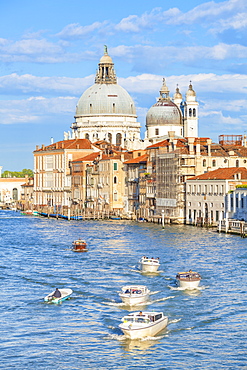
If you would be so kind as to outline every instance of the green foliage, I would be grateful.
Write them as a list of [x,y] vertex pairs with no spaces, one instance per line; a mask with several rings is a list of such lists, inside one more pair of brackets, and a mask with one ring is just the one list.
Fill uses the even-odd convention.
[[4,178],[14,178],[12,177],[19,178],[23,178],[27,175],[29,177],[33,177],[33,171],[30,169],[24,169],[21,171],[9,171],[7,170],[3,172],[1,177]]
[[247,188],[247,185],[243,185],[245,184],[241,185],[236,185],[236,188]]

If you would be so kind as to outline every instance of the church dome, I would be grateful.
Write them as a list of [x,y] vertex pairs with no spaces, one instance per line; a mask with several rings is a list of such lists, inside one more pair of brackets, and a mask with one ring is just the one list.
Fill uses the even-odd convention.
[[169,95],[169,91],[167,87],[164,78],[163,81],[163,85],[160,91],[160,96],[157,102],[151,107],[147,113],[146,118],[146,126],[182,126],[182,117],[181,112],[177,105],[171,101]]
[[172,100],[168,101],[164,100],[166,101],[159,101],[151,107],[147,113],[146,120],[146,126],[154,125],[157,126],[169,125],[170,126],[179,126],[182,124],[182,120],[181,113],[179,109],[176,104],[171,101]]
[[117,84],[117,80],[112,59],[108,54],[106,45],[105,48],[104,56],[101,57],[95,79],[95,84],[90,87],[81,95],[76,108],[76,114],[75,118],[82,116],[114,115],[129,116],[136,117],[136,110],[134,102],[126,90]]
[[102,115],[128,115],[136,116],[136,110],[134,102],[126,90],[117,84],[100,84],[96,83],[90,87],[83,93],[78,102],[76,109],[76,116]]

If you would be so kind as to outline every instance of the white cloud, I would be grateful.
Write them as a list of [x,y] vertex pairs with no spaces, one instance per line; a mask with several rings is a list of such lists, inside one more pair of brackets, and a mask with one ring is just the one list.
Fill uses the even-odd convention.
[[70,24],[63,28],[57,35],[59,37],[63,39],[78,39],[83,38],[88,36],[89,34],[101,29],[107,25],[107,22],[94,22],[93,24],[85,26],[81,26],[80,24],[76,23]]

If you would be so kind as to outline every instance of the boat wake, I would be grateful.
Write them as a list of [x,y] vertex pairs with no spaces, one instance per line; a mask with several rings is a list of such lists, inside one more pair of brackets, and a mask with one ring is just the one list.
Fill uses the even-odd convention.
[[146,302],[149,304],[160,302],[165,301],[166,301],[166,300],[175,298],[175,296],[167,296],[169,297],[165,297],[151,301]]

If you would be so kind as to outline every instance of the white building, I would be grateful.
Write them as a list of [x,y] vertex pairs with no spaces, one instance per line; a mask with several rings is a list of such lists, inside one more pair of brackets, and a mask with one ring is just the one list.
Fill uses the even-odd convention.
[[237,185],[247,184],[247,169],[243,167],[234,167],[232,168],[222,168],[199,175],[191,178],[186,181],[186,223],[189,224],[203,223],[214,224],[221,220],[229,217],[228,213],[232,211],[232,216],[236,211],[238,202],[235,200],[231,202],[231,193]]
[[11,206],[17,204],[15,203],[21,200],[22,189],[22,185],[26,182],[26,178],[0,178],[0,206],[4,207],[5,206]]

